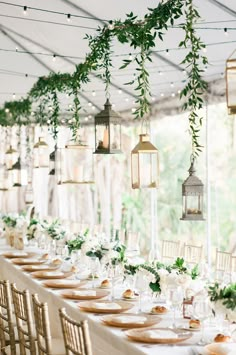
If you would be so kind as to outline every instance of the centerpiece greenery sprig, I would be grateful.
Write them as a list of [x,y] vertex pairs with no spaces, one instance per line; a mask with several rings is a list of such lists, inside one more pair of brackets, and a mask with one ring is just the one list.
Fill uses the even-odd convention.
[[210,300],[213,302],[221,301],[224,306],[228,309],[236,312],[236,283],[232,283],[226,286],[222,286],[217,282],[210,286],[209,287],[208,291],[210,298]]

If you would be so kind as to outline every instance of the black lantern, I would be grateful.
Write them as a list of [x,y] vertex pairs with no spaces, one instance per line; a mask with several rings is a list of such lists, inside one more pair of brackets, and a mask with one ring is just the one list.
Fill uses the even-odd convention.
[[55,165],[56,163],[56,145],[54,151],[50,153],[49,158],[49,175],[55,175],[56,171]]
[[6,164],[2,164],[0,167],[0,191],[8,191],[12,186],[11,180],[11,176],[6,168]]
[[32,205],[34,201],[34,197],[32,183],[30,182],[29,181],[25,191],[25,204],[28,205]]
[[11,170],[13,165],[16,163],[17,159],[17,152],[10,144],[9,150],[8,148],[6,152],[5,151],[5,156],[6,168],[9,170]]
[[112,154],[121,153],[121,117],[118,113],[113,110],[108,98],[104,106],[104,110],[103,110],[95,116],[95,152],[93,153],[100,154]]
[[41,138],[40,136],[38,141],[34,146],[34,168],[48,168],[49,166],[49,149],[48,144],[44,141],[42,137]]
[[181,220],[191,221],[204,220],[203,215],[203,202],[204,186],[202,182],[199,178],[195,176],[194,158],[191,158],[191,165],[189,169],[189,176],[182,185],[183,210],[183,212]]
[[158,188],[159,184],[159,157],[157,148],[150,142],[148,134],[141,134],[139,142],[131,152],[131,171],[132,187],[133,189],[148,188]]

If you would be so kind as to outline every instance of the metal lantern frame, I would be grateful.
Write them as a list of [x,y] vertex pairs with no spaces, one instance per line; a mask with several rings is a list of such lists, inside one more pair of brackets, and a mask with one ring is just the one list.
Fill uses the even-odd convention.
[[9,170],[7,170],[6,165],[5,163],[0,166],[1,173],[0,180],[0,192],[9,191],[12,186],[10,177]]
[[55,168],[56,162],[57,149],[55,146],[55,149],[50,153],[49,158],[49,175],[50,175],[54,176],[56,173],[56,166]]
[[[188,169],[189,174],[188,178],[183,182],[182,187],[183,210],[181,220],[186,221],[201,221],[205,220],[203,216],[203,202],[204,190],[204,186],[202,182],[195,174],[194,158],[191,158],[191,164],[189,170]],[[194,206],[190,204],[194,200]],[[192,201],[189,201],[190,198]]]
[[31,182],[28,182],[28,184],[25,191],[25,195],[24,197],[26,206],[27,205],[32,205],[34,202],[34,196],[33,187]]
[[[59,149],[57,149],[57,153],[58,159],[56,156],[57,166],[56,170],[58,181],[58,185],[66,185],[70,184],[74,185],[93,184],[94,184],[94,174],[93,159],[93,155],[92,148],[88,145],[84,144],[75,142],[72,144],[68,144],[64,146],[66,147]],[[65,168],[65,166],[63,160],[63,155],[65,156],[64,157],[69,154],[74,154],[76,151],[81,154],[84,155],[88,154],[91,155],[91,165],[89,168],[87,159],[84,159],[88,166],[81,164],[80,168],[75,166],[74,178],[70,179],[63,179],[63,175],[67,176],[68,172],[66,171],[64,175],[63,168]],[[90,179],[78,178],[78,174],[77,169],[81,169],[79,170],[82,171],[84,177],[84,170],[91,168],[91,174]]]
[[[22,167],[20,156],[17,161],[12,167],[12,169],[10,169],[12,175],[12,179],[13,187],[17,187],[26,186],[27,184],[27,169]],[[25,179],[24,179],[23,175],[25,172]],[[14,177],[14,173],[16,174]],[[15,181],[15,177],[17,178]],[[24,182],[23,180],[25,180],[25,183]]]
[[[104,106],[104,110],[100,112],[94,117],[95,133],[95,154],[118,154],[122,153],[121,148],[121,118],[120,114],[113,110],[110,102],[108,97]],[[104,125],[103,137],[99,136],[99,127],[103,127]]]
[[236,52],[236,50],[235,50],[226,61],[226,73],[225,77],[226,79],[226,95],[228,111],[229,115],[233,115],[236,114],[236,54],[234,58],[233,57]]
[[[133,189],[148,188],[159,188],[159,155],[158,150],[150,141],[149,135],[145,133],[139,135],[139,142],[134,148],[131,153],[131,171],[132,187]],[[149,160],[149,166],[147,170],[147,166],[142,166],[142,162],[141,155],[145,155]],[[143,186],[143,177],[145,173],[145,181],[148,176],[149,173],[149,182],[147,186]],[[135,159],[137,164],[136,170],[135,168]],[[156,165],[156,168],[153,166]]]
[[49,168],[49,147],[47,143],[43,140],[43,137],[39,137],[38,141],[34,146],[34,168]]
[[9,170],[11,170],[13,166],[17,161],[17,154],[18,154],[17,150],[15,150],[12,146],[11,144],[5,153],[5,158],[6,168]]

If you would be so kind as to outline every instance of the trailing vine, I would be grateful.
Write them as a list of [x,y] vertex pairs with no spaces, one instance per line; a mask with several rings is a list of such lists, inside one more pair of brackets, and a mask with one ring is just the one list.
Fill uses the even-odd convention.
[[186,48],[190,46],[191,49],[182,62],[182,64],[186,65],[186,70],[188,73],[188,82],[185,87],[181,92],[180,97],[185,97],[186,101],[183,105],[183,110],[189,110],[189,128],[192,141],[192,153],[194,157],[198,155],[202,148],[199,142],[199,137],[200,127],[202,124],[203,117],[198,115],[198,110],[203,107],[203,100],[202,96],[207,89],[207,83],[200,77],[203,71],[202,66],[208,63],[206,56],[201,55],[201,51],[205,48],[205,45],[197,35],[194,26],[200,17],[199,13],[193,6],[192,0],[186,0],[186,22],[181,26],[185,32],[185,39],[178,46]]
[[40,77],[29,92],[28,97],[24,100],[12,102],[8,109],[5,104],[0,113],[0,125],[17,123],[22,114],[22,106],[24,107],[23,115],[30,122],[31,101],[36,102],[45,99],[52,103],[52,111],[47,120],[52,128],[54,138],[58,132],[60,105],[58,97],[59,93],[73,95],[73,119],[67,122],[72,130],[73,139],[78,136],[78,131],[80,127],[80,117],[79,113],[81,109],[80,94],[83,85],[88,83],[92,72],[105,81],[105,90],[107,94],[111,79],[110,69],[112,65],[111,57],[112,53],[112,41],[114,37],[122,44],[128,44],[136,52],[134,59],[125,59],[121,68],[125,68],[134,61],[136,65],[136,77],[127,84],[135,86],[137,108],[134,113],[135,118],[145,118],[150,110],[150,100],[151,94],[150,89],[149,74],[146,63],[151,60],[152,51],[156,45],[156,39],[163,40],[164,33],[168,30],[168,26],[173,26],[176,20],[182,16],[184,10],[186,18],[186,22],[180,26],[185,31],[185,39],[179,43],[179,47],[189,48],[189,52],[182,62],[188,73],[188,81],[180,96],[186,99],[182,109],[189,110],[189,127],[192,140],[192,152],[194,156],[198,155],[202,147],[199,142],[199,133],[203,118],[198,116],[198,111],[203,105],[203,95],[208,86],[201,77],[203,65],[207,64],[207,58],[199,53],[205,46],[197,35],[194,27],[200,16],[198,12],[193,5],[192,0],[162,0],[157,7],[149,10],[142,20],[141,20],[131,12],[124,21],[119,20],[113,21],[111,25],[98,28],[96,36],[86,35],[90,50],[83,63],[77,64],[74,73],[51,73],[46,77]]

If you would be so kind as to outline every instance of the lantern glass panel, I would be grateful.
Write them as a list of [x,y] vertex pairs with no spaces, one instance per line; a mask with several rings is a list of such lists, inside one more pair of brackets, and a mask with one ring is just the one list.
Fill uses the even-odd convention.
[[100,124],[96,124],[96,143],[95,141],[96,147],[96,151],[102,150],[101,151],[110,149],[109,148],[109,130],[107,126],[105,125]]
[[91,147],[80,145],[69,145],[64,149],[60,149],[60,160],[58,165],[58,171],[59,183],[66,184],[81,184],[92,183],[94,182],[93,171],[93,156]]
[[235,109],[236,111],[236,60],[230,60],[228,61],[227,62],[226,78],[227,82],[227,104],[229,109]]
[[12,169],[11,171],[12,177],[12,181],[13,187],[27,186],[27,170],[24,168],[21,169]]
[[39,141],[35,144],[34,149],[34,167],[37,168],[48,168],[49,166],[49,150],[48,145],[41,139],[43,138],[39,138]]
[[28,205],[33,204],[34,198],[33,189],[31,184],[28,184],[28,185],[25,192],[25,201],[26,205]]
[[5,159],[6,167],[8,170],[12,169],[13,165],[16,163],[17,159],[17,151],[15,151],[12,147],[11,145],[10,148],[6,151],[5,155]]
[[10,189],[12,185],[11,177],[11,173],[10,175],[3,164],[0,168],[0,191],[6,191]]
[[132,181],[132,189],[139,188],[139,154],[137,153],[132,153],[131,157],[132,161],[131,163],[132,165],[132,177],[131,175]]

